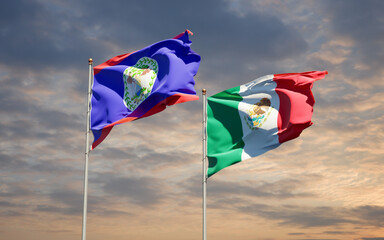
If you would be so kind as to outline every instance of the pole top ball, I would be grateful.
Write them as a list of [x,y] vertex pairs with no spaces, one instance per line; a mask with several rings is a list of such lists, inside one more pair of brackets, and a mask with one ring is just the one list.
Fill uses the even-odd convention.
[[202,89],[202,92],[205,96],[206,92],[206,89]]
[[89,58],[89,64],[93,63],[93,59],[91,58]]

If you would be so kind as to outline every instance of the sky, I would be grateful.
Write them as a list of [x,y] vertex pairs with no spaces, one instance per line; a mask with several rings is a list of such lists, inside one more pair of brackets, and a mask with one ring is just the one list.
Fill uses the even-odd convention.
[[[84,162],[88,76],[88,59],[92,57],[96,66],[115,56],[137,50],[159,41],[173,37],[187,29],[192,30],[192,49],[201,55],[201,65],[195,78],[197,94],[201,97],[201,89],[206,87],[208,96],[232,87],[241,85],[268,74],[327,70],[329,75],[314,84],[313,91],[316,101],[311,127],[303,131],[301,136],[268,153],[224,169],[208,179],[207,202],[207,239],[236,240],[345,240],[384,240],[384,170],[384,136],[384,1],[367,0],[290,0],[226,0],[196,1],[114,0],[109,1],[14,0],[0,3],[0,240],[49,240],[80,239],[83,203]],[[90,155],[87,230],[87,239],[189,240],[202,238],[202,100],[171,106],[159,114],[115,127],[110,134]]]

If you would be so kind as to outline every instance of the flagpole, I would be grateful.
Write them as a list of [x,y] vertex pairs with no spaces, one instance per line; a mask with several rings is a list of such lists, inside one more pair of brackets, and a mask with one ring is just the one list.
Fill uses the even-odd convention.
[[206,129],[207,123],[207,104],[206,93],[206,89],[202,89],[203,101],[203,111],[202,115],[203,121],[203,129],[202,133],[203,137],[203,157],[202,178],[203,190],[202,194],[203,200],[203,240],[207,240],[207,236],[206,229],[207,231],[206,216],[206,198],[207,178],[207,164],[206,160],[207,152],[207,133]]
[[92,92],[91,91],[93,76],[92,68],[93,60],[92,58],[89,58],[89,82],[88,86],[87,103],[86,124],[86,140],[85,157],[85,161],[84,182],[84,198],[83,211],[82,232],[82,240],[86,240],[86,232],[87,212],[87,206],[88,184],[88,165],[90,148],[89,144],[90,124],[90,118],[91,102],[90,104]]

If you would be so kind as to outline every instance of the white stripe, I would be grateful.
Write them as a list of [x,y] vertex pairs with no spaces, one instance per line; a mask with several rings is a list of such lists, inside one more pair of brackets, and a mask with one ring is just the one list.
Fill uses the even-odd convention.
[[[277,132],[278,131],[277,124],[278,112],[280,104],[279,103],[279,98],[276,92],[275,93],[276,84],[273,80],[273,75],[268,75],[241,86],[239,94],[243,97],[243,101],[239,105],[239,113],[242,123],[244,147],[241,159],[244,160],[260,155],[280,145]],[[252,122],[249,118],[249,114],[254,107],[262,98],[268,98],[271,102],[271,107],[262,107],[262,110],[266,112],[258,116],[265,116],[258,122],[257,127],[252,126]]]

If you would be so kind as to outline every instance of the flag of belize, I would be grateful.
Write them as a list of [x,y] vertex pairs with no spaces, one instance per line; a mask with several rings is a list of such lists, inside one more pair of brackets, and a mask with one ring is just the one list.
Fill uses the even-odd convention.
[[168,106],[180,103],[199,99],[194,88],[195,83],[193,78],[196,74],[198,70],[201,58],[198,54],[192,51],[190,47],[191,43],[188,34],[193,34],[187,30],[185,32],[173,38],[158,42],[138,51],[117,56],[100,65],[94,67],[94,82],[92,87],[91,112],[91,127],[94,137],[92,148],[93,149],[104,140],[115,125],[150,116],[163,110]]

